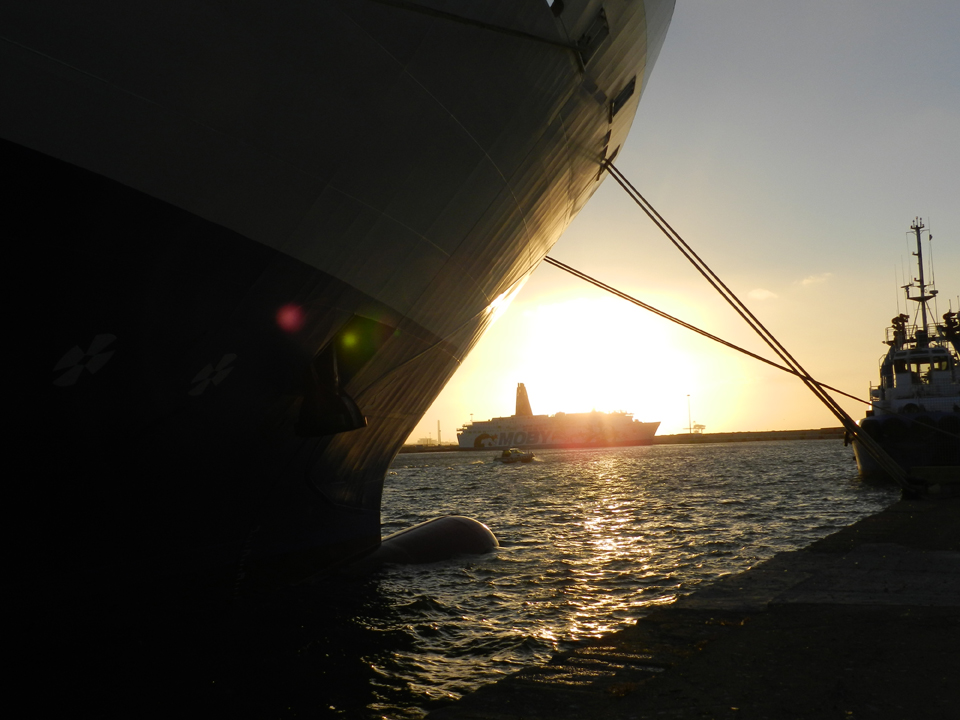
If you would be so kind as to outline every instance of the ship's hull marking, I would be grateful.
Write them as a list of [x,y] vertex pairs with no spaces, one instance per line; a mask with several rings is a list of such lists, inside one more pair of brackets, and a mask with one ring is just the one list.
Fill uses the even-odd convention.
[[93,338],[86,353],[78,345],[71,348],[54,367],[53,372],[67,371],[60,374],[53,382],[54,386],[67,387],[74,385],[81,377],[85,369],[94,374],[100,370],[112,357],[115,351],[103,351],[117,339],[113,334],[99,334]]
[[228,353],[223,356],[216,366],[209,364],[206,366],[193,378],[192,383],[197,384],[188,393],[188,395],[197,396],[203,393],[210,384],[216,386],[223,382],[233,369],[231,363],[237,358],[236,354]]

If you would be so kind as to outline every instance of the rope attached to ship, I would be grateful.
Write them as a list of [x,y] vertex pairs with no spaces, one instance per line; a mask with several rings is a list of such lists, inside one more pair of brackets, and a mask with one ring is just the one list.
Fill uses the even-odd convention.
[[862,430],[859,426],[828,393],[828,389],[852,397],[846,393],[816,381],[699,256],[610,161],[605,159],[603,166],[632,199],[690,263],[774,352],[785,365],[780,365],[709,334],[641,302],[549,257],[545,258],[547,262],[622,298],[711,339],[799,377],[811,391],[838,419],[850,437],[858,441],[884,471],[898,483],[904,491],[915,492],[920,489],[909,477],[904,469],[890,457],[870,435]]
[[[574,268],[551,257],[544,257],[545,262],[599,288],[665,319],[702,336],[780,370],[799,377],[799,373],[788,367],[784,366],[710,333],[656,308]],[[823,387],[869,406],[870,402],[851,394],[820,382]]]

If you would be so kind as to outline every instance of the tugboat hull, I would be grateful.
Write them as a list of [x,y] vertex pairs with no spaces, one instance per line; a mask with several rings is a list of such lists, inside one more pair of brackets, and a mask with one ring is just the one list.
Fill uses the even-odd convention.
[[[940,412],[915,416],[899,415],[865,418],[860,425],[900,466],[909,471],[917,467],[960,467],[960,414]],[[859,443],[854,441],[853,446],[859,472],[864,479],[884,479],[888,477],[869,453],[865,452]]]

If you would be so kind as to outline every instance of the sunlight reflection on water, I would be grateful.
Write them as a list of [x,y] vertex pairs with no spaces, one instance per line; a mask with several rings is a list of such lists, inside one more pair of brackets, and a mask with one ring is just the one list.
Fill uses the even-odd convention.
[[503,546],[493,554],[422,566],[395,566],[384,569],[374,578],[380,598],[390,610],[361,620],[369,630],[404,634],[405,646],[372,653],[366,659],[377,673],[376,699],[367,708],[376,715],[419,718],[439,701],[446,701],[532,663],[541,662],[580,639],[598,636],[630,625],[652,605],[666,603],[721,575],[744,570],[777,552],[799,548],[895,501],[896,491],[860,484],[850,450],[837,441],[799,441],[691,446],[667,446],[538,452],[534,464],[508,465],[492,462],[492,451],[400,455],[386,481],[382,505],[383,535],[440,515],[459,514],[476,518],[492,528]]

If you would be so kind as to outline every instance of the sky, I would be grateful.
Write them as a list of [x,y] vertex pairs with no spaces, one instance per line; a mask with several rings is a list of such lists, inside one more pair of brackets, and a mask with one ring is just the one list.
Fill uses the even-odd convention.
[[[885,327],[905,304],[900,286],[916,275],[908,228],[918,215],[930,229],[940,315],[960,304],[960,8],[958,0],[802,0],[678,0],[673,20],[617,166],[815,378],[863,398],[877,378]],[[624,410],[641,420],[661,421],[660,434],[685,432],[690,420],[715,432],[837,427],[837,420],[796,378],[699,337],[594,288],[546,264],[541,264],[504,314],[484,336],[410,436],[412,442],[425,437],[452,442],[463,423],[513,414],[517,382],[526,383],[534,413]],[[551,256],[716,335],[770,358],[772,354],[667,241],[610,177],[551,250]],[[854,419],[862,418],[865,404],[837,397]]]

